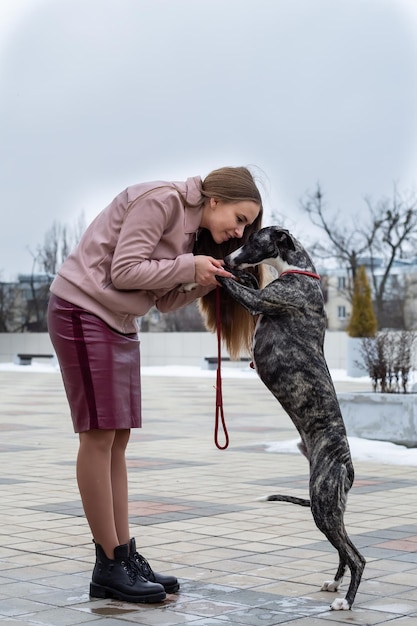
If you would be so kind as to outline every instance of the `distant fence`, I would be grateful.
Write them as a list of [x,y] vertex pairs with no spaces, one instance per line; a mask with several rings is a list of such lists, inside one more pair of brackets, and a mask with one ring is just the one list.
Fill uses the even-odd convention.
[[[141,362],[143,366],[181,365],[204,366],[204,357],[217,355],[217,335],[207,332],[160,333],[156,332],[140,333],[141,349]],[[17,353],[50,354],[53,350],[48,333],[0,333],[0,362],[15,362]],[[328,331],[325,338],[325,353],[329,369],[346,369],[347,338],[345,332],[334,332]],[[224,348],[222,352],[223,356],[227,356],[227,352]]]

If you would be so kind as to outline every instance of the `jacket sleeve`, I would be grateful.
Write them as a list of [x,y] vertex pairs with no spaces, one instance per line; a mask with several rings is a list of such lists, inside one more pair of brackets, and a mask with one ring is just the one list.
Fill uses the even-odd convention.
[[181,308],[189,304],[199,298],[205,295],[216,287],[211,286],[198,286],[190,292],[181,292],[176,289],[172,290],[165,294],[155,302],[156,308],[162,313],[170,312]]
[[[172,202],[162,202],[160,198],[150,194],[145,199],[134,202],[132,206],[127,209],[125,218],[120,231],[111,266],[111,278],[114,288],[121,290],[153,290],[171,288],[182,283],[193,282],[195,277],[195,268],[194,257],[191,252],[177,255],[174,250],[170,253],[175,257],[169,259],[169,230],[173,219]],[[165,237],[166,258],[160,259],[153,259],[155,248],[160,244],[162,237]]]

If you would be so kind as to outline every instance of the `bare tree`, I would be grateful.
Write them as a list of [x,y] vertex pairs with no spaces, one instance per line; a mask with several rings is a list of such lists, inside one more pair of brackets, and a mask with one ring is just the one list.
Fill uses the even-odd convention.
[[417,241],[417,202],[415,197],[402,195],[395,189],[392,199],[385,198],[373,205],[369,198],[366,201],[373,223],[380,222],[377,235],[373,242],[373,250],[371,247],[371,260],[377,256],[383,259],[383,273],[378,275],[373,266],[371,268],[376,310],[379,319],[382,319],[384,302],[393,265],[396,260],[412,255]]
[[352,279],[352,287],[360,262],[361,257],[369,254],[380,227],[380,220],[376,220],[367,228],[359,229],[358,220],[354,218],[350,230],[339,217],[332,217],[328,214],[326,205],[324,201],[324,195],[319,184],[318,184],[315,192],[307,194],[306,198],[301,201],[301,207],[308,215],[312,223],[325,233],[327,240],[315,242],[312,253],[323,259],[338,259],[347,269]]
[[46,232],[43,245],[38,245],[35,253],[30,252],[35,260],[35,265],[45,273],[52,276],[56,274],[60,266],[80,239],[85,229],[85,221],[84,214],[81,214],[76,223],[72,228],[55,221],[50,229]]
[[85,229],[85,218],[82,212],[72,228],[55,221],[45,235],[43,244],[37,246],[35,251],[28,249],[32,257],[32,266],[31,273],[26,275],[19,275],[18,282],[0,282],[0,332],[14,332],[33,331],[38,332],[46,330],[46,313],[49,296],[49,287],[60,266],[80,239]]
[[411,253],[417,241],[417,201],[414,195],[401,194],[394,188],[393,198],[385,198],[373,204],[370,199],[366,199],[367,213],[361,218],[354,216],[349,227],[340,217],[331,217],[328,212],[320,185],[317,185],[316,191],[308,194],[301,202],[301,207],[308,215],[312,223],[324,232],[326,240],[314,243],[312,253],[324,259],[338,259],[345,267],[351,280],[347,286],[347,295],[351,300],[353,283],[359,265],[363,264],[365,259],[370,272],[374,293],[376,312],[380,328],[384,317],[384,306],[390,287],[389,281],[395,261]]
[[60,248],[62,244],[62,233],[64,233],[64,247],[66,247],[65,234],[65,229],[57,222],[55,220],[52,226],[45,235],[43,245],[38,245],[36,253],[33,255],[34,261],[34,266],[38,265],[45,274],[52,275],[56,274],[56,272],[61,260],[59,257]]
[[[43,245],[38,245],[35,252],[29,250],[32,256],[32,271],[27,281],[31,297],[27,297],[24,309],[21,314],[25,317],[24,326],[26,330],[41,332],[46,330],[46,313],[49,296],[49,287],[60,266],[78,242],[85,228],[85,221],[83,213],[78,219],[74,227],[69,227],[55,220],[51,227],[45,234]],[[41,273],[36,273],[37,268]]]
[[20,296],[19,291],[15,283],[10,283],[0,282],[0,333],[11,332],[19,332],[22,330],[21,317],[19,314],[20,310]]

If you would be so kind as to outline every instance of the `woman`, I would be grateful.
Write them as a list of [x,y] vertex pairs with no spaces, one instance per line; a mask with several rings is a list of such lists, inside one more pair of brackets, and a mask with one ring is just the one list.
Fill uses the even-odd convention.
[[[156,573],[136,550],[135,540],[130,537],[128,517],[128,487],[125,453],[131,429],[141,425],[139,350],[136,319],[155,305],[162,312],[174,310],[202,297],[201,309],[211,329],[215,323],[213,292],[217,284],[216,275],[230,277],[222,259],[261,227],[262,200],[251,173],[244,167],[227,167],[213,171],[202,181],[200,177],[189,178],[185,183],[157,182],[137,184],[124,190],[92,222],[76,247],[63,264],[52,284],[48,313],[48,329],[59,361],[75,432],[79,433],[79,450],[77,458],[77,481],[86,517],[95,543],[96,559],[90,590],[91,597],[112,597],[131,602],[159,602],[180,588],[176,577]],[[249,345],[253,329],[253,319],[231,299],[222,331],[228,350],[233,356]],[[192,291],[183,292],[180,285],[193,282],[198,284]]]

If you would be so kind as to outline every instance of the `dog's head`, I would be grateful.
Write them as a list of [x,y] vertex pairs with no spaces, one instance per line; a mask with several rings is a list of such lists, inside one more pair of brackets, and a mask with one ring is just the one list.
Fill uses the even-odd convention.
[[288,262],[288,252],[296,250],[295,242],[288,230],[275,226],[269,226],[261,229],[253,233],[245,244],[229,255],[225,259],[226,264],[232,268],[243,268],[257,265],[261,263],[266,263],[275,266],[278,259],[284,262]]

